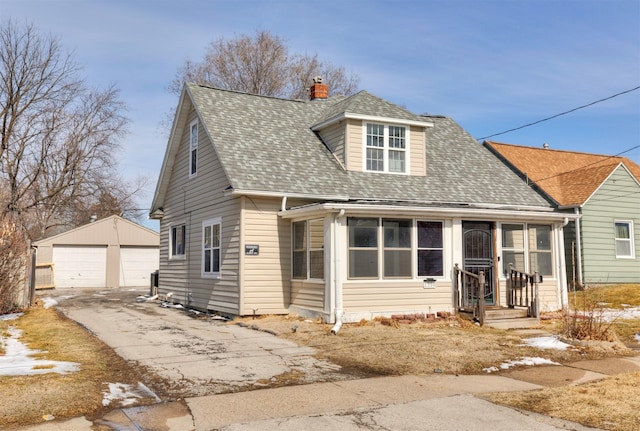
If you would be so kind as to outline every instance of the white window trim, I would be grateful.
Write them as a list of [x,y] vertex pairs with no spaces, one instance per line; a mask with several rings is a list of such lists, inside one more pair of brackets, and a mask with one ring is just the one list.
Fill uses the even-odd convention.
[[[410,157],[410,135],[411,131],[410,126],[402,124],[397,124],[382,122],[363,121],[362,126],[362,169],[364,172],[392,174],[397,175],[410,175],[411,168]],[[382,125],[384,128],[384,139],[383,137],[384,146],[380,148],[383,150],[383,158],[384,170],[380,171],[367,169],[367,124],[376,125]],[[405,146],[404,150],[405,156],[405,172],[395,172],[389,171],[389,151],[400,151],[389,147],[389,126],[396,127],[403,127],[405,130]]]
[[[635,259],[635,258],[634,227],[633,220],[620,220],[616,219],[613,224],[614,228],[614,250],[616,259]],[[617,237],[615,227],[616,224],[627,224],[629,227],[629,239],[628,239],[630,247],[630,255],[618,255],[617,251],[617,247],[616,245],[618,241],[623,239]]]
[[[415,279],[423,280],[425,277],[437,280],[443,280],[447,279],[447,275],[446,234],[446,225],[445,220],[419,218],[413,220],[412,245],[413,268],[413,272]],[[420,276],[418,273],[419,270],[418,265],[418,253],[420,249],[425,250],[442,250],[443,257],[442,260],[442,267],[443,275],[439,276],[432,275],[428,276]],[[418,242],[418,222],[432,222],[441,224],[442,233],[442,248],[420,248]]]
[[[190,123],[189,128],[189,141],[188,166],[189,178],[197,177],[198,167],[198,162],[199,154],[198,150],[199,136],[199,128],[197,119]],[[192,172],[193,168],[192,163],[192,154],[194,150],[196,151],[195,170],[196,171]],[[193,145],[193,129],[195,125],[196,137],[195,145]]]
[[[352,250],[366,250],[370,248],[354,247],[349,247],[348,238],[349,233],[348,226],[346,231],[347,237],[347,245],[346,250],[347,262],[345,275],[349,282],[369,282],[373,280],[384,282],[394,281],[399,283],[407,281],[423,281],[425,277],[434,279],[439,281],[444,280],[449,280],[447,268],[450,263],[448,258],[450,239],[447,229],[450,228],[446,220],[441,219],[419,218],[391,217],[375,217],[363,215],[361,216],[354,216],[351,218],[356,218],[377,219],[378,223],[377,230],[377,241],[378,273],[377,277],[351,277],[349,274],[349,252]],[[411,220],[411,275],[404,277],[384,277],[384,228],[383,223],[385,219],[400,220]],[[432,222],[441,223],[442,230],[443,276],[418,276],[418,235],[417,224],[419,221],[424,222]]]
[[[215,218],[209,219],[202,222],[201,247],[201,277],[209,279],[221,279],[222,259],[222,230],[221,217],[217,217]],[[204,236],[205,232],[205,227],[209,226],[213,227],[215,225],[219,225],[219,235],[220,235],[218,248],[220,252],[219,251],[220,266],[220,271],[216,272],[205,272],[205,253],[204,246],[205,240]]]
[[[506,221],[499,224],[499,249],[496,254],[496,255],[500,257],[499,266],[500,271],[499,276],[506,280],[509,276],[508,271],[508,266],[505,266],[503,258],[503,251],[524,251],[524,256],[525,272],[530,274],[531,268],[531,254],[532,250],[529,244],[529,229],[531,225],[542,225],[547,226],[547,224],[534,222],[532,223],[516,221]],[[503,247],[502,242],[502,238],[503,232],[501,227],[506,224],[507,225],[519,225],[523,227],[523,233],[524,249]],[[555,229],[553,225],[549,225],[551,229],[550,232],[550,239],[551,243],[549,253],[550,251],[552,262],[552,275],[542,275],[548,279],[555,280],[557,276],[556,274],[557,270],[556,266],[557,254],[557,250],[555,247],[555,240],[554,233]],[[547,252],[547,250],[540,250],[540,252]]]
[[[187,233],[186,224],[183,220],[179,222],[173,223],[169,225],[169,251],[168,249],[169,260],[186,260],[187,242]],[[183,242],[183,254],[173,254],[174,245],[173,242],[173,229],[181,227],[179,226],[184,226],[184,233],[185,231]]]

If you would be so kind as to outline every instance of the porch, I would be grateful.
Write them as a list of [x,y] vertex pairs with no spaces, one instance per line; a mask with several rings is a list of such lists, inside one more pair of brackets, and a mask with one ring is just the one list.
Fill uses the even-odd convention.
[[489,283],[483,270],[475,273],[461,269],[457,263],[454,267],[454,303],[456,312],[463,318],[476,321],[482,326],[488,326],[501,329],[530,328],[539,326],[539,295],[538,284],[541,280],[538,273],[529,274],[509,266],[507,285],[507,306],[491,305],[493,288]]

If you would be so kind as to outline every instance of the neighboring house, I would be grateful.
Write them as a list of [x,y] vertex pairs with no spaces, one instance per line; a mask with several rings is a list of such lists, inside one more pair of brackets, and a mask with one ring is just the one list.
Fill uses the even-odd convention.
[[299,315],[348,322],[396,313],[419,313],[454,312],[453,270],[455,263],[473,272],[487,271],[488,304],[506,304],[506,261],[521,262],[524,270],[545,274],[540,288],[542,309],[560,309],[567,299],[562,228],[566,218],[450,118],[418,115],[363,91],[349,97],[326,98],[326,86],[317,82],[311,89],[312,101],[286,100],[186,84],[180,98],[150,213],[152,218],[159,219],[161,240],[159,292],[189,307],[232,315],[295,313]]
[[150,274],[158,269],[159,261],[159,237],[158,233],[118,216],[114,215],[48,238],[32,243],[36,250],[35,288],[102,287],[116,288],[121,287],[150,287]]
[[532,185],[547,196],[560,210],[581,215],[565,229],[565,239],[568,280],[573,281],[574,271],[572,264],[575,260],[575,284],[622,283],[640,283],[640,167],[628,158],[557,150],[527,147],[485,141],[485,146],[493,151]]

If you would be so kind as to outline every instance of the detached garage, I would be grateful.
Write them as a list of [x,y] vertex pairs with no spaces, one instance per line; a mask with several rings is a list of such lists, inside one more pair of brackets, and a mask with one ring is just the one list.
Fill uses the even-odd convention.
[[35,288],[106,287],[148,287],[150,283],[150,274],[158,269],[159,257],[159,237],[158,233],[118,216],[111,216],[46,239],[33,243],[36,250]]

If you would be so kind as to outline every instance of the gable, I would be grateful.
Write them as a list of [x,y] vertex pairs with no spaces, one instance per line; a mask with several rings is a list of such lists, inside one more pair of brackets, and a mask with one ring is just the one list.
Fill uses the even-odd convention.
[[637,172],[636,179],[640,179],[640,168],[631,161],[623,157],[610,156],[528,147],[487,141],[483,144],[498,155],[513,168],[529,183],[539,188],[551,198],[560,206],[578,206],[584,204],[621,163]]

